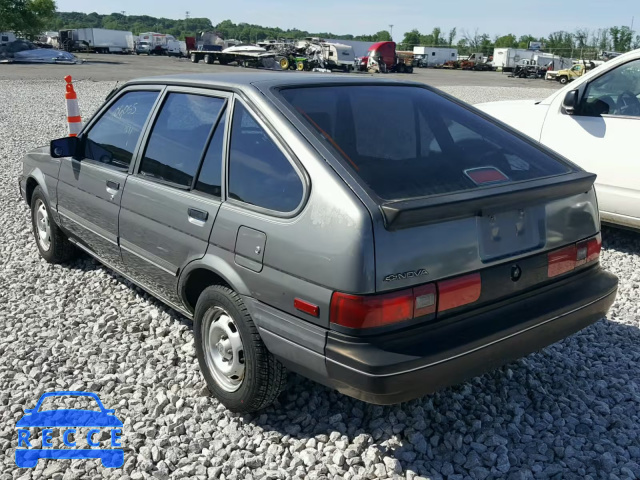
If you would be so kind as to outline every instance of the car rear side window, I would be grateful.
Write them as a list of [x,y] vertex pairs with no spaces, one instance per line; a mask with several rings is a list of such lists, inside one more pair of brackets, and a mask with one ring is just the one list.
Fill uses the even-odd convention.
[[170,93],[164,103],[161,110],[154,123],[140,168],[140,174],[160,180],[185,187],[190,187],[197,170],[208,138],[215,122],[225,102],[222,98],[180,93]]
[[229,164],[229,197],[253,205],[279,212],[290,212],[295,210],[303,199],[303,186],[302,181],[291,163],[266,132],[241,103],[237,102],[234,108],[230,147]]
[[130,163],[144,125],[158,96],[159,92],[155,91],[133,91],[124,94],[113,103],[91,128],[89,132],[84,137],[84,157],[121,169],[127,169]]
[[346,165],[381,199],[396,200],[457,192],[500,184],[525,181],[567,173],[571,167],[520,138],[441,95],[421,87],[381,85],[356,85],[352,86],[325,86],[283,89],[280,93],[291,106],[293,111],[317,133]]
[[195,189],[204,193],[217,197],[221,197],[222,173],[222,165],[225,127],[226,123],[225,115],[223,116],[217,126],[209,146],[196,183]]

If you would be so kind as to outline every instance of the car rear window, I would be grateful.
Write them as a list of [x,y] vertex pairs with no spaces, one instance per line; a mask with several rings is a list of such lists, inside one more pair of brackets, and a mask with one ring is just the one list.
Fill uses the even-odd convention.
[[358,85],[354,86],[325,86],[283,89],[280,93],[301,119],[309,125],[362,181],[379,197],[386,200],[396,200],[457,192],[501,184],[525,181],[563,174],[570,171],[569,166],[507,131],[440,95],[422,87],[381,85],[377,86]]

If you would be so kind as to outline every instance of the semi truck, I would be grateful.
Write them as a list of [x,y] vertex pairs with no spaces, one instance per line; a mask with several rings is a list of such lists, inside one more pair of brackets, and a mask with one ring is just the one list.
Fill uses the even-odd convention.
[[114,30],[95,28],[81,28],[75,29],[63,30],[59,32],[59,41],[61,48],[69,52],[76,51],[91,51],[97,53],[130,53],[134,51],[133,33],[129,31]]
[[396,49],[396,43],[391,41],[375,42],[369,49],[367,56],[357,59],[356,65],[356,69],[363,71],[376,72],[386,72],[409,73],[413,73],[413,54],[407,54],[399,55]]
[[163,55],[167,54],[169,43],[176,40],[174,36],[168,34],[164,34],[153,32],[147,32],[139,34],[139,42],[145,42],[149,44],[150,48],[150,54]]

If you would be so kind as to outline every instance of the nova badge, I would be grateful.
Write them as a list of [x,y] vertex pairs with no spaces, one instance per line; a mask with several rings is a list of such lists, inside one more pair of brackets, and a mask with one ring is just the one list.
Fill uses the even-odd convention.
[[384,277],[383,281],[387,282],[407,279],[430,275],[426,269],[419,269],[414,271],[409,271],[401,273],[391,274]]

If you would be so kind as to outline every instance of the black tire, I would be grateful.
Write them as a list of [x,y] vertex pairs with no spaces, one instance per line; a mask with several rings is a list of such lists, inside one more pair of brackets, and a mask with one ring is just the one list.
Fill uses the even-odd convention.
[[406,69],[406,73],[411,74],[413,73],[413,66],[407,66]]
[[[231,411],[242,413],[253,412],[264,408],[273,403],[285,386],[287,377],[285,368],[266,348],[250,315],[239,295],[227,286],[215,285],[204,289],[197,302],[194,318],[194,331],[196,352],[200,367],[210,392]],[[244,376],[237,390],[231,392],[224,388],[215,378],[206,359],[205,341],[206,337],[203,333],[203,329],[218,309],[222,309],[231,318],[239,333],[243,349]]]
[[193,53],[192,53],[190,58],[192,63],[199,63],[200,60],[197,54]]
[[[42,258],[49,263],[56,264],[62,263],[72,258],[76,252],[74,247],[69,241],[66,236],[54,221],[49,204],[41,187],[37,186],[34,190],[31,201],[31,218],[32,228],[37,247]],[[50,230],[50,245],[48,249],[44,249],[39,239],[37,223],[37,210],[40,206],[43,203],[48,215]]]
[[557,80],[563,85],[564,85],[568,83],[568,77],[564,76],[562,76]]
[[213,56],[209,54],[205,54],[204,58],[204,62],[209,65],[213,64],[214,62]]

